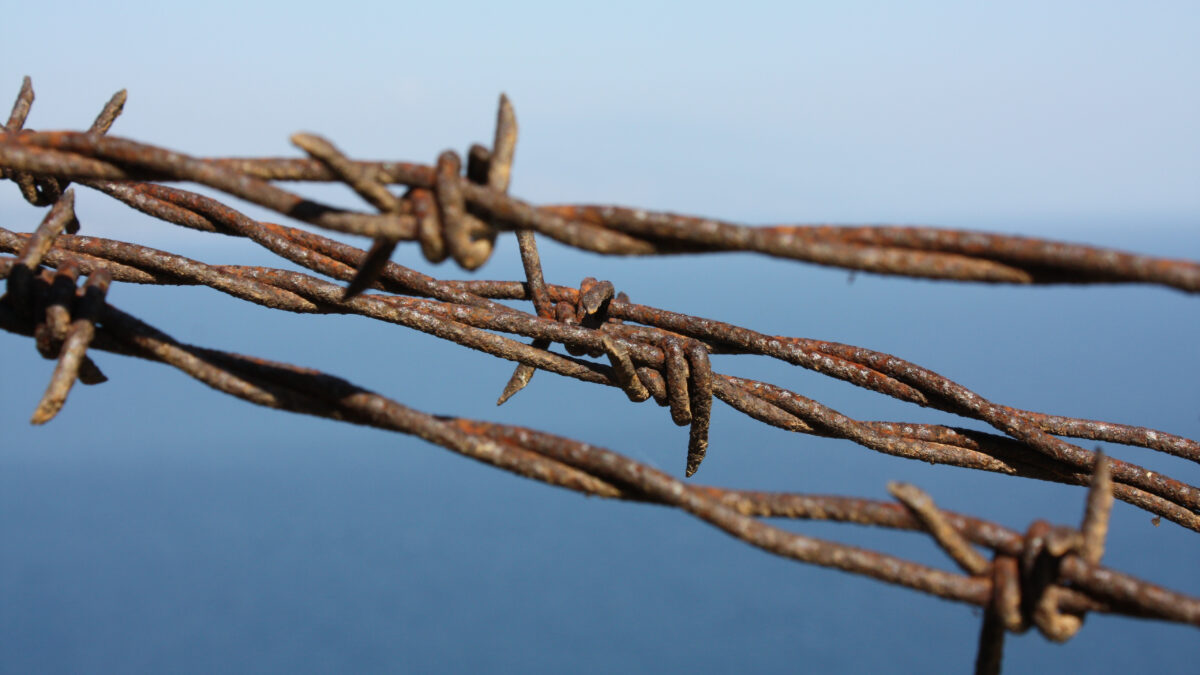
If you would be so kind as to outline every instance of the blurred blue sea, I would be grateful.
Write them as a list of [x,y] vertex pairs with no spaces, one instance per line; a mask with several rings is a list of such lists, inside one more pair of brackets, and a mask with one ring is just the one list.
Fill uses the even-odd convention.
[[[925,671],[969,668],[981,615],[970,608],[761,553],[677,511],[585,498],[511,476],[403,436],[256,408],[210,390],[167,368],[101,353],[96,358],[112,380],[101,387],[76,388],[59,418],[39,429],[26,422],[53,364],[37,358],[31,341],[3,333],[4,377],[0,384],[0,636],[2,672],[281,672],[664,671]],[[1133,423],[1200,438],[1200,361],[1194,348],[1200,322],[1194,297],[1150,287],[1011,288],[888,279],[745,256],[677,258],[651,262],[603,259],[544,244],[548,278],[573,284],[582,268],[609,278],[638,301],[725,319],[769,332],[832,339],[878,348],[931,367],[1000,402],[1037,410]],[[110,301],[183,340],[323,368],[425,411],[525,424],[600,444],[681,474],[687,434],[654,404],[631,405],[620,394],[543,373],[502,409],[493,405],[511,365],[401,328],[360,319],[274,314],[206,289],[115,286]],[[709,457],[695,480],[719,485],[886,498],[886,480],[907,480],[926,488],[942,506],[1024,529],[1034,517],[1074,524],[1082,510],[1083,490],[891,459],[850,444],[771,430],[717,405]],[[1194,628],[1094,615],[1076,640],[1057,648],[1034,634],[1010,638],[1006,664],[1013,672],[1073,667],[1190,672],[1200,651]],[[1118,502],[1107,564],[1197,595],[1200,541],[1192,534]],[[767,359],[720,356],[716,368],[786,385],[860,419],[948,421],[944,414],[904,405]],[[794,523],[797,531],[876,548],[948,569],[951,565],[921,537],[838,525]],[[1100,231],[1095,239],[1153,253],[1200,258],[1196,237]],[[1116,446],[1107,450],[1197,483],[1196,466]],[[502,244],[486,276],[516,276],[512,242]],[[257,257],[246,244],[192,253],[197,258]],[[763,298],[755,288],[789,289]]]

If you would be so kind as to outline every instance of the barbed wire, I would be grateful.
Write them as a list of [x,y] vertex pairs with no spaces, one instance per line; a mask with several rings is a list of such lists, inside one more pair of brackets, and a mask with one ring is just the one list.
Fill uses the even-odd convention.
[[[634,303],[610,282],[585,279],[577,289],[544,282],[533,232],[591,251],[630,255],[743,250],[878,273],[960,280],[1020,283],[1142,282],[1200,291],[1200,264],[1041,240],[926,228],[747,227],[731,223],[615,207],[530,205],[507,194],[516,134],[516,115],[502,96],[493,148],[471,147],[464,177],[457,155],[443,152],[436,165],[351,161],[326,140],[308,134],[292,137],[311,159],[198,159],[157,147],[105,135],[125,102],[123,91],[111,100],[88,132],[33,132],[22,129],[34,95],[27,78],[0,141],[0,173],[16,182],[27,202],[52,208],[31,235],[0,229],[0,272],[8,289],[0,304],[0,328],[35,338],[40,353],[59,362],[32,421],[43,424],[58,413],[76,379],[94,385],[106,379],[86,353],[89,347],[164,362],[223,392],[261,405],[404,432],[527,477],[593,495],[661,503],[682,509],[757,547],[801,561],[833,567],[986,608],[978,666],[982,672],[997,671],[1004,632],[1036,627],[1051,640],[1069,639],[1086,611],[1118,612],[1200,625],[1200,601],[1099,566],[1112,497],[1200,532],[1200,488],[1138,465],[1108,458],[1056,437],[1061,436],[1144,447],[1199,462],[1200,442],[1144,427],[1036,413],[998,404],[935,372],[885,353],[828,341],[767,335],[726,323]],[[410,327],[519,364],[497,403],[501,404],[527,384],[537,369],[622,389],[633,402],[655,399],[677,424],[690,427],[685,475],[695,474],[705,457],[712,397],[757,420],[798,433],[843,438],[887,455],[1091,487],[1084,523],[1078,530],[1035,523],[1023,536],[988,522],[941,511],[914,486],[890,486],[900,504],[786,493],[762,493],[692,485],[611,451],[529,429],[428,415],[324,373],[180,343],[104,301],[110,281],[171,285],[203,285],[266,307],[302,313],[354,314]],[[71,181],[95,189],[156,218],[201,231],[243,237],[316,274],[257,266],[213,265],[136,244],[79,235]],[[999,434],[938,425],[857,420],[807,397],[765,382],[712,372],[709,354],[752,354],[772,357],[900,400],[986,422]],[[956,575],[878,553],[790,533],[762,522],[769,517],[826,519],[929,532],[967,574]],[[525,281],[453,281],[436,279],[388,260],[399,241],[418,241],[426,258],[474,269],[486,263],[500,230],[515,230],[526,275]],[[369,252],[298,228],[257,221],[216,199],[149,180],[197,182],[320,227],[376,238]],[[378,214],[340,210],[305,199],[270,182],[289,180],[344,182],[378,210]],[[501,301],[530,300],[534,314]],[[971,544],[992,549],[993,561],[983,560]],[[393,183],[410,188],[401,198],[387,188]],[[567,355],[548,350],[552,343],[563,343]]]

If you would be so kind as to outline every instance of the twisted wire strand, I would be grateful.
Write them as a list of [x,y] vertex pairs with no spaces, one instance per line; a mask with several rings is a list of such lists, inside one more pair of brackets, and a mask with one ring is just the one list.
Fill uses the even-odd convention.
[[[867,550],[792,533],[763,523],[759,516],[833,520],[909,530],[926,529],[919,519],[890,503],[827,496],[744,491],[686,484],[635,460],[592,445],[519,427],[424,414],[336,377],[318,371],[179,343],[169,336],[108,304],[101,312],[92,348],[157,361],[173,366],[213,388],[260,405],[407,433],[473,458],[540,481],[604,497],[656,502],[678,507],[755,546],[784,557],[852,572],[956,601],[986,606],[992,591],[990,578],[950,573]],[[1200,625],[1200,601],[1064,553],[1061,581],[1071,583],[1058,601],[1070,612],[1116,612]],[[1009,556],[1021,555],[1027,547],[1022,536],[993,523],[956,514],[944,514],[947,524],[969,540]],[[19,334],[34,335],[34,324],[14,309],[7,297],[0,305],[0,327]]]
[[[369,294],[345,301],[339,285],[301,273],[260,267],[214,266],[125,242],[61,234],[45,258],[52,266],[79,254],[78,266],[86,271],[106,268],[116,279],[144,283],[197,283],[269,307],[307,313],[353,313],[405,325],[482,351],[581,380],[624,388],[616,369],[525,345],[489,331],[499,331],[576,346],[577,351],[599,353],[618,341],[645,364],[661,367],[669,358],[657,347],[628,339],[637,337],[638,328],[605,324],[602,331],[540,318],[477,296],[471,304]],[[713,394],[752,417],[788,430],[849,439],[872,449],[907,458],[1084,485],[1088,471],[1072,470],[1072,465],[1041,455],[1016,439],[941,426],[857,421],[805,397],[769,384],[732,376],[719,376]],[[1200,529],[1195,512],[1200,503],[1195,488],[1133,464],[1118,462],[1117,497],[1191,529]],[[1145,445],[1167,443],[1195,461],[1196,441],[1153,430],[1103,423],[1092,435],[1109,441]],[[338,279],[355,275],[354,266],[326,259],[306,247],[292,256]],[[0,228],[0,250],[18,250],[28,237]],[[508,282],[501,288],[487,281],[461,284],[500,296],[520,285]],[[649,307],[621,313],[621,305],[610,305],[610,312],[627,318],[662,312]],[[548,286],[553,297],[579,299],[578,290]],[[701,340],[714,335],[685,331]],[[690,316],[693,324],[714,323]],[[677,322],[666,325],[683,330]]]
[[[986,400],[934,372],[888,354],[859,347],[827,341],[767,335],[719,321],[692,316],[623,301],[618,297],[608,301],[607,313],[610,318],[634,322],[703,340],[719,352],[761,354],[810,369],[902,400],[973,417]],[[214,200],[182,190],[157,185],[95,182],[94,186],[155,217],[194,228],[245,236],[283,257],[326,276],[343,279],[361,265],[366,255],[359,249],[301,230],[255,221]],[[473,307],[485,307],[502,312],[516,311],[491,300],[528,300],[528,285],[518,282],[476,281],[441,281],[389,261],[381,271],[377,288],[391,292],[419,295]],[[1048,433],[1145,447],[1200,462],[1200,442],[1140,427],[1038,413],[997,405],[991,413],[1026,417]],[[550,302],[580,303],[578,289],[546,284]],[[957,400],[947,400],[942,391],[951,392]]]
[[[886,354],[835,343],[763,335],[723,323],[610,300],[607,309],[612,316],[676,332],[737,350],[774,356],[909,401],[992,422],[1001,430],[1021,424],[1022,411],[997,405],[931,371]],[[334,278],[350,279],[364,252],[310,233],[255,221],[207,197],[165,186],[96,182],[94,186],[156,216],[195,227],[244,235],[293,261]],[[443,283],[392,263],[385,264],[381,278],[392,291],[411,292],[442,298],[459,306],[452,308],[430,306],[453,321],[556,341],[599,354],[604,348],[597,333],[551,321],[524,321],[529,316],[470,292],[467,288],[500,297],[525,297],[523,284],[496,282]],[[1168,433],[1128,426],[1034,414],[1033,422],[1047,425],[1047,432],[1085,435],[1089,439],[1144,445],[1194,460],[1200,456],[1200,444]],[[209,273],[199,281],[265,305],[301,311],[314,311],[314,302],[299,300],[294,290],[249,285],[245,275],[271,275],[261,269],[231,280]],[[1196,528],[1194,489],[1139,467],[1121,465],[1121,480],[1134,482],[1161,495],[1183,494],[1184,511],[1156,512],[1189,527]],[[82,237],[80,250],[112,256],[125,250],[126,260],[159,260],[158,269],[176,274],[203,264],[178,258],[164,267],[162,252],[137,251],[134,246]],[[1067,448],[1065,461],[1078,467],[1090,466],[1090,453],[1024,427],[1035,443],[1048,441],[1052,451]],[[595,364],[558,365],[556,372],[612,383],[594,372]],[[579,302],[578,290],[548,285],[553,301]],[[629,343],[634,352],[654,366],[663,362],[662,351],[648,351],[645,345]],[[943,392],[950,392],[967,405],[945,403]],[[777,415],[766,420],[784,428],[794,428],[794,421],[779,423]],[[325,303],[335,300],[332,287],[323,289]],[[740,407],[745,413],[756,408],[762,420],[762,407],[749,404]],[[499,356],[509,353],[504,344],[491,348]],[[726,401],[738,407],[735,394]],[[9,236],[9,248],[20,245]],[[718,387],[717,396],[729,391]],[[541,360],[556,358],[546,353]],[[293,279],[289,283],[311,284]],[[322,254],[335,254],[340,260]]]
[[[648,255],[693,252],[747,251],[872,273],[981,282],[1031,284],[1062,283],[1149,283],[1200,293],[1200,264],[1040,239],[921,227],[745,226],[716,220],[618,207],[578,205],[536,207],[507,194],[458,176],[453,160],[443,158],[436,167],[397,163],[349,162],[357,170],[371,172],[380,183],[460,194],[464,205],[486,215],[491,228],[534,230],[568,245],[598,253],[616,255]],[[331,230],[377,238],[412,241],[420,239],[417,217],[409,214],[352,212],[317,203],[273,185],[270,180],[340,181],[341,177],[317,160],[245,159],[202,159],[127,139],[77,132],[4,133],[0,140],[0,168],[44,177],[190,181],[209,186],[296,219]],[[453,206],[438,211],[454,214],[442,227],[451,228],[468,216]],[[471,269],[482,264],[478,257],[462,258],[459,263]]]

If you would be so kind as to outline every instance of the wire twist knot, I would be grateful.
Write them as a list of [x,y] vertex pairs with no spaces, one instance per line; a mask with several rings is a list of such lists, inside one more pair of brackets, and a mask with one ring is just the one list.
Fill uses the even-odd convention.
[[73,210],[74,192],[68,189],[56,200],[38,228],[28,239],[19,257],[7,266],[6,293],[0,299],[11,307],[16,314],[33,323],[35,343],[39,352],[44,358],[58,361],[50,382],[31,420],[35,424],[46,423],[58,413],[76,379],[86,384],[98,384],[108,380],[85,353],[94,335],[95,324],[105,304],[104,297],[111,282],[111,273],[104,268],[92,270],[82,288],[76,289],[81,267],[73,257],[62,258],[55,272],[40,269],[42,262],[53,246],[55,239],[71,224],[77,224]]
[[431,262],[438,263],[451,256],[461,266],[468,270],[478,269],[491,257],[497,232],[495,228],[468,211],[460,183],[462,163],[457,153],[448,150],[440,154],[436,164],[434,190],[415,188],[406,195],[412,205],[412,211],[417,221],[417,235],[423,255]]

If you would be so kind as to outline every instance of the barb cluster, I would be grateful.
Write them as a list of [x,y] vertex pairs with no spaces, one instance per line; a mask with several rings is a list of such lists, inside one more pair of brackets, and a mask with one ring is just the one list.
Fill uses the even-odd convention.
[[[661,503],[680,508],[765,551],[870,577],[986,608],[978,670],[998,670],[1003,633],[1035,626],[1053,641],[1072,637],[1086,611],[1120,612],[1200,625],[1200,601],[1099,566],[1113,497],[1200,532],[1200,488],[1064,441],[1059,436],[1142,446],[1200,462],[1200,442],[1141,427],[1030,412],[995,403],[932,371],[885,353],[827,341],[762,334],[742,327],[634,303],[610,282],[587,278],[576,288],[545,283],[534,232],[594,251],[627,254],[745,250],[883,273],[966,280],[1029,283],[1145,282],[1200,291],[1200,264],[1023,238],[919,228],[752,228],[715,221],[611,207],[573,206],[533,207],[507,194],[518,128],[511,104],[502,96],[493,148],[471,147],[464,176],[457,154],[444,152],[434,166],[350,160],[327,140],[308,134],[292,137],[311,159],[201,159],[105,135],[125,101],[123,92],[112,100],[88,132],[33,133],[22,129],[33,96],[27,79],[0,141],[0,169],[32,204],[52,207],[32,235],[0,229],[0,270],[8,288],[0,303],[0,328],[35,337],[40,354],[60,361],[33,421],[41,424],[57,414],[76,378],[90,385],[106,379],[86,353],[89,347],[164,362],[219,390],[260,405],[400,431],[529,478],[598,496]],[[689,484],[608,450],[528,429],[462,419],[435,418],[321,372],[183,344],[104,302],[109,282],[204,285],[265,307],[303,313],[352,313],[413,328],[519,364],[497,403],[526,387],[536,369],[618,388],[634,403],[653,399],[690,430],[685,473],[692,477],[706,454],[712,397],[760,421],[798,433],[844,438],[879,452],[931,462],[1092,487],[1085,521],[1078,531],[1036,522],[1024,536],[990,523],[941,511],[914,486],[890,486],[900,504],[786,493],[760,493]],[[70,181],[97,190],[164,221],[203,231],[245,237],[316,274],[264,267],[212,265],[130,243],[79,236]],[[986,422],[999,434],[935,425],[857,420],[780,386],[712,371],[713,353],[765,355],[899,399]],[[826,519],[929,532],[966,574],[953,574],[869,551],[794,534],[765,523],[767,517]],[[515,230],[526,275],[524,281],[451,281],[432,278],[388,260],[399,242],[416,241],[431,262],[450,258],[472,270],[488,260],[498,231]],[[160,181],[199,182],[317,226],[374,238],[368,252],[301,229],[254,220],[223,203]],[[377,210],[373,213],[334,210],[282,189],[271,181],[330,180],[345,182]],[[498,300],[529,300],[534,313],[511,308]],[[408,186],[402,197],[390,192],[392,183]],[[992,549],[991,563],[975,546]],[[558,342],[568,354],[549,351]]]

